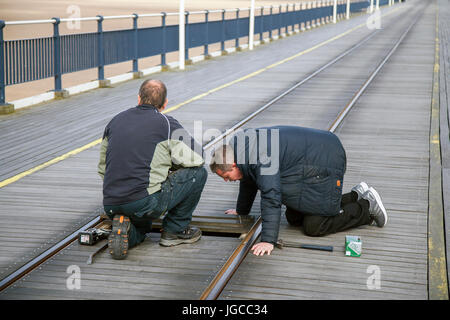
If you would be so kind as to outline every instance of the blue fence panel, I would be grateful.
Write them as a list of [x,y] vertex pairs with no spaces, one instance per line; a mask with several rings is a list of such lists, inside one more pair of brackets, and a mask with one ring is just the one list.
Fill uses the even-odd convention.
[[360,11],[365,11],[368,6],[370,6],[370,1],[361,1],[363,2],[359,2],[351,3],[350,7],[350,11],[353,13],[362,12]]
[[117,63],[126,61],[134,59],[134,32],[133,28],[128,30],[108,31],[103,33],[104,63],[105,65]]
[[312,9],[308,9],[311,13],[310,18],[313,20],[315,20],[319,18],[320,16],[320,8],[310,8]]
[[289,11],[287,12],[286,13],[286,17],[285,15],[286,19],[285,22],[286,26],[294,26],[292,25],[296,24],[295,17],[295,12],[293,11]]
[[[138,29],[138,58],[142,58],[157,55],[168,50],[164,46],[163,38],[164,34],[163,35],[164,29],[161,27],[152,27],[150,28],[146,28]],[[177,28],[177,42],[178,40],[178,26]],[[177,49],[178,51],[178,44]]]
[[60,37],[60,48],[61,70],[62,73],[69,73],[97,67],[99,65],[98,52],[98,33],[87,33],[85,34],[81,34],[65,35]]
[[346,12],[346,6],[348,5],[344,4],[339,4],[337,7],[337,14],[345,14]]
[[207,35],[208,37],[209,39],[209,29],[207,34],[207,25],[204,21],[199,23],[193,23],[189,24],[188,37],[187,36],[188,42],[186,45],[189,48],[198,47],[196,46],[201,46],[207,43]]
[[333,7],[332,5],[330,6],[326,6],[319,9],[322,9],[321,16],[324,17],[328,16],[332,17],[333,15]]
[[209,21],[208,26],[208,44],[219,42],[221,42],[222,38],[222,21]]
[[177,51],[179,47],[179,35],[178,26],[176,25],[171,25],[166,27],[166,37],[167,52]]
[[249,26],[249,19],[247,18],[239,18],[239,37],[241,37],[248,36]]
[[54,76],[53,59],[53,37],[48,37],[46,38],[16,40],[9,40],[4,42],[5,85],[12,85],[46,78]]
[[273,15],[268,14],[263,16],[262,17],[262,24],[263,32],[268,32],[274,29],[272,23],[273,19]]

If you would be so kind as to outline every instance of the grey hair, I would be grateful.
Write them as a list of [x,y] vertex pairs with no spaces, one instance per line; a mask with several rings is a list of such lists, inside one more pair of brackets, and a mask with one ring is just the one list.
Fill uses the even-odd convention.
[[234,151],[232,146],[227,144],[225,144],[215,149],[212,154],[210,165],[209,165],[212,172],[215,173],[219,169],[224,172],[231,171],[233,167],[234,159]]

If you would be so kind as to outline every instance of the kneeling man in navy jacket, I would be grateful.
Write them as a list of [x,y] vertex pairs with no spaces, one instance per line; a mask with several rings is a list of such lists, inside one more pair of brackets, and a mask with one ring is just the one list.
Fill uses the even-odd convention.
[[292,126],[275,126],[241,131],[234,135],[228,144],[220,146],[213,152],[210,164],[211,171],[217,174],[226,181],[240,180],[240,185],[236,208],[228,210],[224,213],[238,215],[248,215],[259,189],[261,197],[261,211],[262,225],[261,242],[252,247],[254,255],[270,254],[278,239],[282,203],[286,206],[286,218],[291,225],[303,226],[304,233],[309,236],[322,236],[363,225],[375,223],[379,227],[383,227],[387,221],[387,214],[377,191],[363,182],[353,187],[349,193],[342,194],[343,177],[346,170],[346,156],[345,151],[337,136],[328,131]]

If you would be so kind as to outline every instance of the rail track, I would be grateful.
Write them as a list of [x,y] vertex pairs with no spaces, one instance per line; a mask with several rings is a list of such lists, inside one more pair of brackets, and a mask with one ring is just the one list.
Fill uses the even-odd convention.
[[[249,252],[252,245],[256,242],[260,235],[262,227],[262,222],[260,217],[259,217],[239,244],[234,251],[228,258],[220,270],[216,274],[214,278],[207,286],[199,298],[201,300],[212,300],[217,299],[228,282]],[[287,90],[277,96],[235,124],[211,141],[203,145],[205,150],[210,149],[217,144],[273,105],[286,96],[358,49],[380,32],[380,30],[374,30],[369,36],[328,62],[296,83]],[[105,220],[100,215],[81,227],[65,238],[0,281],[0,291],[4,290],[16,282],[54,256],[59,252],[74,243],[77,239],[78,233],[92,227],[97,227]],[[355,93],[352,98],[345,106],[327,130],[334,132],[342,123],[349,112],[399,46],[420,17],[421,13],[419,8],[415,14],[413,20],[403,32],[387,54]]]

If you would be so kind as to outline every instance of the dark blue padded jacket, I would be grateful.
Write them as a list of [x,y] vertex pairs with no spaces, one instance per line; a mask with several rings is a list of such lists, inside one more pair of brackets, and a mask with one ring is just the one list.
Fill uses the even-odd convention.
[[339,213],[342,193],[343,177],[346,170],[346,156],[344,148],[336,135],[328,131],[292,126],[276,126],[242,131],[234,136],[230,143],[233,146],[236,164],[243,174],[240,186],[236,209],[239,214],[244,215],[249,213],[258,190],[261,192],[262,241],[273,243],[277,242],[282,204],[295,210],[312,215],[332,216]]

